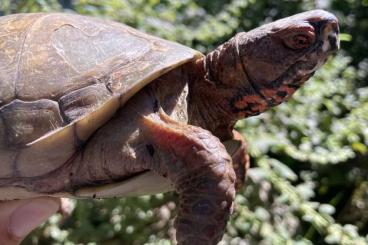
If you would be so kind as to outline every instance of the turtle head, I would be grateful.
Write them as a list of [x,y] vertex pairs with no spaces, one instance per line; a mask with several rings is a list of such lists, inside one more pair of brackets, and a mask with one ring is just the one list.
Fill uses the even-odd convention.
[[309,79],[320,66],[326,62],[328,56],[336,52],[339,47],[338,32],[339,34],[338,20],[334,15],[323,10],[314,10],[302,13],[267,24],[248,32],[239,33],[200,60],[198,64],[204,72],[204,79],[200,78],[198,83],[193,87],[192,91],[197,91],[197,96],[192,96],[195,106],[200,113],[193,113],[193,118],[200,122],[193,122],[208,129],[221,139],[228,139],[236,121],[243,118],[260,114],[268,109],[285,101],[302,85]]
[[[215,88],[210,91],[217,91],[212,100],[216,105],[216,113],[226,112],[228,118],[232,118],[226,122],[221,122],[223,126],[232,124],[239,119],[259,114],[270,108],[279,104],[286,100],[302,85],[309,79],[320,66],[326,62],[328,56],[336,52],[339,47],[338,32],[339,32],[338,21],[334,15],[323,10],[313,10],[279,20],[262,26],[248,32],[239,33],[210,53],[204,58],[205,80]],[[223,121],[225,116],[211,116]]]

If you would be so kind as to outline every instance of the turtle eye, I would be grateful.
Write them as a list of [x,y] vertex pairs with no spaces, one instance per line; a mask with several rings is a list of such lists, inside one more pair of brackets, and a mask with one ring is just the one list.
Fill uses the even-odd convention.
[[299,34],[292,35],[284,39],[284,42],[286,46],[292,49],[304,49],[309,47],[313,44],[315,39],[314,36],[314,32],[313,34],[311,33],[306,34],[304,33],[297,33]]

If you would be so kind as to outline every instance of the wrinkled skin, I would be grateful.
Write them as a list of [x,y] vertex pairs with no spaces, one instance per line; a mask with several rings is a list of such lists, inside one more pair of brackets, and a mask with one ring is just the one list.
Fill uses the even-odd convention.
[[[246,117],[256,115],[288,99],[326,60],[328,56],[338,49],[338,21],[333,15],[320,10],[300,14],[271,23],[246,33],[240,33],[204,57],[179,67],[158,78],[135,95],[103,126],[94,133],[70,159],[55,170],[35,177],[0,178],[0,186],[10,186],[23,188],[29,191],[47,194],[63,193],[78,196],[78,189],[122,181],[150,170],[169,179],[180,196],[179,212],[176,219],[177,237],[178,244],[217,244],[223,235],[226,223],[232,212],[236,189],[242,184],[249,161],[245,151],[246,147],[244,140],[237,133],[233,134],[233,128],[236,121]],[[238,150],[229,154],[223,142],[231,140],[239,143]],[[90,197],[101,197],[97,193],[91,193]]]

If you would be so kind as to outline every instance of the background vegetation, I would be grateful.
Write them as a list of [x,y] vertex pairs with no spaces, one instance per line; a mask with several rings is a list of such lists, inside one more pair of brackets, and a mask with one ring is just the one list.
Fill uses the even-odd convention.
[[[236,211],[228,225],[222,244],[368,244],[368,79],[368,0],[277,1],[253,0],[121,0],[72,0],[1,0],[0,5],[1,14],[43,11],[67,11],[113,19],[167,39],[174,40],[205,52],[226,40],[239,31],[246,31],[267,22],[302,11],[317,8],[325,8],[336,14],[341,22],[342,51],[337,56],[329,61],[291,101],[259,116],[240,121],[237,127],[249,141],[252,160],[247,182],[236,198]],[[60,215],[56,215],[40,229],[34,232],[24,244],[168,244],[173,232],[172,221],[176,211],[177,196],[173,193],[145,197],[94,201],[79,201],[75,203],[75,210],[69,218],[63,220]]]

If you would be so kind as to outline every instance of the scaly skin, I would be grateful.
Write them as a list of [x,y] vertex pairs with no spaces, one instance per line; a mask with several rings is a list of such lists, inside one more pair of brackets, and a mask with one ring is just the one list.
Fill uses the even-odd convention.
[[178,243],[183,245],[204,244],[215,244],[220,240],[227,221],[233,210],[233,203],[235,196],[235,174],[232,165],[232,160],[222,143],[208,131],[201,128],[175,122],[161,111],[158,118],[143,117],[142,121],[143,127],[148,138],[158,149],[171,153],[176,157],[176,161],[167,162],[166,166],[168,177],[172,180],[180,198],[179,211],[176,219],[177,239]]

